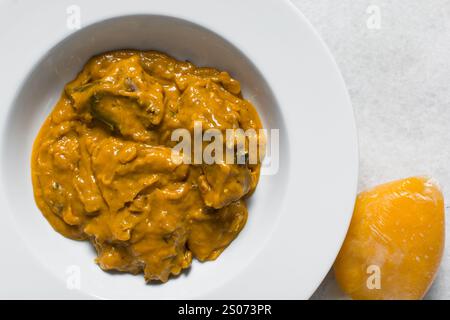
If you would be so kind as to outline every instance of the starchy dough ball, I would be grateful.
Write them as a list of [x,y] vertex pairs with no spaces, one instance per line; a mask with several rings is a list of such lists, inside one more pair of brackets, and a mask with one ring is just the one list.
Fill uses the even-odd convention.
[[421,299],[427,292],[437,272],[442,256],[444,245],[445,232],[443,195],[438,187],[432,180],[422,177],[413,177],[407,179],[391,182],[362,193],[358,196],[351,224],[347,236],[334,265],[334,269],[337,281],[342,289],[353,299]]

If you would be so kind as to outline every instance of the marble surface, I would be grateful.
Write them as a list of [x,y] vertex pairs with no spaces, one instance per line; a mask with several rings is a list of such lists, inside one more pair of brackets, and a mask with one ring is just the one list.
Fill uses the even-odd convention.
[[[292,0],[314,26],[329,47],[339,66],[347,85],[354,107],[360,147],[360,167],[359,190],[392,180],[414,175],[430,175],[440,182],[446,200],[450,198],[450,1],[442,0],[355,0]],[[447,237],[444,256],[439,273],[426,297],[428,299],[450,299],[450,258],[449,237]],[[345,299],[344,295],[337,286],[331,271],[312,298],[317,299]],[[450,230],[450,221],[447,219],[446,227],[447,235]],[[447,200],[446,205],[447,217],[450,208]]]

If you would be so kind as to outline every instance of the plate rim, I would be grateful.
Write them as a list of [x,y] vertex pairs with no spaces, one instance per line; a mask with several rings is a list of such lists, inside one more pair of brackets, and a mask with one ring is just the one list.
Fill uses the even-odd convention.
[[[335,61],[326,45],[312,26],[295,5],[290,0],[268,0],[264,2],[256,0],[247,0],[245,3],[240,5],[247,10],[258,6],[266,16],[259,16],[256,21],[262,22],[264,17],[268,17],[269,12],[264,11],[273,8],[277,8],[290,19],[286,23],[286,29],[290,24],[294,25],[298,24],[303,25],[306,33],[312,35],[322,52],[327,58],[326,65],[331,71],[338,82],[336,85],[340,87],[339,91],[342,96],[344,107],[349,114],[346,121],[352,128],[349,130],[354,132],[349,142],[351,152],[347,159],[352,162],[351,168],[352,176],[347,179],[352,180],[347,188],[351,185],[353,190],[347,191],[346,200],[344,200],[337,206],[341,209],[349,208],[353,209],[353,204],[356,197],[356,191],[358,175],[358,153],[357,134],[353,110],[350,99],[343,78]],[[7,84],[5,80],[0,80],[0,84],[13,89],[1,99],[10,108],[15,96],[15,90],[21,87],[36,63],[46,52],[45,46],[48,50],[73,32],[66,30],[55,30],[46,34],[46,39],[40,46],[40,48],[30,52],[21,52],[20,42],[13,42],[13,51],[21,57],[23,62],[22,68],[17,68],[17,74],[13,75],[11,83]],[[135,10],[143,10],[139,14],[156,14],[176,12],[172,16],[191,21],[215,32],[234,44],[248,56],[260,70],[260,64],[253,59],[256,55],[250,45],[247,47],[238,44],[244,40],[237,41],[238,43],[229,37],[225,31],[222,26],[209,19],[202,18],[198,14],[192,17],[187,17],[179,10],[174,10],[175,6],[180,6],[184,0],[173,0],[165,2],[159,2],[154,8],[150,7],[146,4],[129,0],[136,4]],[[332,245],[326,259],[322,257],[323,262],[323,266],[317,267],[320,271],[317,271],[313,278],[314,285],[309,284],[307,289],[300,290],[296,289],[284,282],[280,282],[281,289],[285,288],[292,291],[285,293],[284,298],[290,298],[305,299],[310,297],[323,279],[330,268],[336,256],[343,241],[350,222],[352,210],[342,215],[343,223],[339,226],[335,227],[335,234],[332,240],[328,240]],[[247,281],[245,279],[247,272],[243,272],[231,283],[225,286],[224,292],[213,292],[210,297],[215,298],[231,298],[260,297],[258,292],[252,292],[252,294],[246,290],[239,290],[237,282],[243,284]],[[117,5],[112,12],[98,14],[94,14],[86,20],[91,23],[85,25],[97,22],[108,17],[113,17],[119,12],[126,12],[123,5]],[[215,9],[203,0],[196,0],[188,4],[192,7],[201,8],[209,10]],[[78,1],[83,8],[99,8],[104,1],[91,2],[82,0]],[[270,76],[268,81],[276,97],[278,100],[279,94],[275,89],[271,82],[271,77],[268,73],[269,68],[264,68],[261,70],[264,76]],[[6,127],[5,123],[7,111],[0,114],[0,129],[2,133]],[[4,198],[3,184],[1,184],[0,191],[0,203],[8,207]],[[288,192],[291,198],[295,196],[292,180],[291,178],[288,188]],[[271,294],[262,296],[266,298],[278,299],[277,296]],[[7,41],[11,39],[6,34],[0,34],[0,39],[4,38]],[[22,33],[23,38],[26,38],[26,29],[20,29]],[[298,21],[294,22],[289,14],[294,14]],[[48,28],[55,21],[51,20],[44,27]],[[234,0],[233,4],[237,6],[242,2]],[[275,286],[277,281],[270,281],[269,285]],[[6,219],[6,223],[14,224],[14,221]],[[3,134],[0,138],[0,144],[3,145]],[[1,163],[0,167],[3,171],[3,160],[0,159]],[[41,4],[48,7],[52,5],[51,3]],[[250,283],[255,283],[256,279],[251,279]],[[299,172],[293,168],[294,175]],[[6,62],[0,62],[1,67]],[[255,287],[261,288],[261,284],[259,284]],[[279,287],[275,292],[281,292]],[[300,41],[294,37],[293,41]],[[4,235],[0,237],[2,243]],[[4,294],[0,289],[0,295]],[[260,61],[261,57],[255,59]],[[25,5],[30,6],[30,2]],[[28,13],[24,13],[25,18]],[[291,133],[291,128],[287,130]],[[231,32],[237,32],[236,29]],[[190,15],[194,11],[190,11]],[[283,204],[284,207],[288,205]]]

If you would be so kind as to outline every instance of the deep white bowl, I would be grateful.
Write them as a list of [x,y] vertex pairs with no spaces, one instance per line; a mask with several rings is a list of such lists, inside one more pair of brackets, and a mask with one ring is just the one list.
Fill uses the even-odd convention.
[[[1,86],[6,93],[1,99],[4,109],[1,115],[0,202],[7,231],[0,235],[1,248],[10,258],[2,268],[0,296],[73,298],[81,297],[157,299],[173,298],[308,298],[319,284],[330,267],[344,238],[352,211],[357,179],[357,143],[351,105],[340,75],[329,53],[305,19],[289,2],[277,0],[215,1],[191,1],[173,0],[147,4],[142,1],[130,0],[123,4],[112,4],[106,1],[79,1],[83,28],[77,31],[58,28],[57,7],[45,4],[43,25],[28,23],[41,31],[39,45],[29,51],[19,49],[22,43],[31,43],[34,33],[19,25],[11,31],[13,36],[0,34],[0,40],[12,48],[0,62],[0,67],[12,75],[0,79]],[[195,262],[187,273],[160,285],[146,285],[141,276],[105,273],[93,263],[95,253],[89,244],[66,239],[52,230],[34,203],[30,173],[30,159],[32,144],[43,121],[59,97],[65,83],[73,79],[90,56],[110,50],[124,48],[161,50],[179,59],[228,71],[242,83],[244,96],[255,104],[266,128],[280,129],[279,169],[276,174],[263,176],[250,202],[248,223],[238,237],[216,261],[204,263]],[[79,289],[72,281],[79,276]],[[27,275],[21,271],[26,264]]]

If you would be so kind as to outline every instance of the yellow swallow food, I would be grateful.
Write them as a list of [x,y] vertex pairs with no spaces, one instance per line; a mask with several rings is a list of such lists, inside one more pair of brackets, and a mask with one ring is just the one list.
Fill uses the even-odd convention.
[[36,203],[48,221],[56,231],[71,239],[90,240],[98,254],[96,261],[102,269],[144,274],[146,281],[156,280],[164,282],[190,266],[193,257],[203,261],[216,259],[239,233],[246,223],[247,211],[245,200],[255,189],[259,178],[260,164],[222,162],[210,164],[179,163],[172,158],[172,148],[178,143],[170,138],[173,130],[182,128],[192,132],[196,121],[200,121],[203,128],[214,128],[224,132],[228,129],[261,129],[261,122],[252,104],[242,97],[239,82],[230,77],[228,73],[205,67],[196,67],[192,63],[178,61],[159,52],[123,50],[98,55],[89,60],[76,79],[66,85],[60,99],[43,125],[34,143],[32,158],[32,179]]
[[341,288],[351,297],[355,299],[421,299],[425,295],[437,272],[443,254],[445,231],[445,219],[443,195],[438,187],[432,180],[422,177],[413,177],[384,184],[362,193],[358,196],[351,224],[343,246],[334,265],[336,278]]

